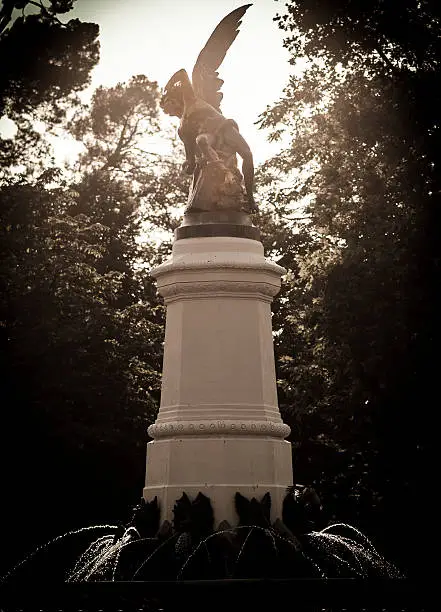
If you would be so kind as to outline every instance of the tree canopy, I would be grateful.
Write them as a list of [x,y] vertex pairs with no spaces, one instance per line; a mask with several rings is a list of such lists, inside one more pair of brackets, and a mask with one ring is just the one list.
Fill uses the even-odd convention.
[[[1,270],[2,288],[0,306],[4,392],[11,406],[5,412],[2,440],[2,461],[17,466],[4,475],[5,490],[10,500],[6,517],[22,529],[19,540],[13,530],[4,545],[10,554],[3,560],[7,565],[52,535],[95,522],[122,520],[142,491],[148,426],[154,419],[159,399],[164,319],[164,309],[146,269],[169,252],[170,244],[165,239],[158,249],[155,236],[149,236],[153,224],[171,227],[177,223],[173,210],[181,205],[185,182],[173,157],[149,151],[149,139],[159,133],[158,85],[141,74],[110,88],[98,87],[89,103],[80,103],[72,94],[87,84],[91,69],[98,59],[97,26],[78,22],[59,23],[55,14],[72,3],[54,2],[40,13],[17,17],[1,35],[0,44],[16,45],[28,27],[31,40],[45,39],[48,76],[35,64],[33,54],[19,56],[28,65],[24,74],[19,63],[9,66],[8,87],[2,90],[3,108],[18,127],[14,138],[2,139],[0,186],[1,218]],[[47,135],[55,124],[66,139],[77,139],[83,149],[78,159],[67,166],[54,156]],[[28,503],[22,503],[24,489],[28,499],[40,500],[32,506],[32,522]],[[35,120],[43,122],[46,130],[36,130]],[[55,37],[46,38],[47,28]]]
[[[266,254],[287,268],[281,292],[272,305],[279,398],[283,419],[292,427],[295,481],[316,485],[331,518],[354,523],[381,541],[390,557],[409,565],[414,550],[402,536],[407,524],[424,519],[417,499],[418,479],[426,473],[427,445],[423,424],[431,408],[423,393],[435,390],[437,303],[435,292],[439,271],[439,93],[439,8],[435,2],[406,0],[397,6],[378,0],[367,2],[290,1],[276,21],[284,31],[294,66],[300,56],[308,59],[304,73],[294,72],[280,100],[262,115],[260,125],[272,130],[272,139],[285,135],[287,146],[258,170],[258,188],[262,203],[257,218]],[[22,466],[4,475],[4,486],[9,495],[8,520],[22,529],[21,551],[12,530],[7,544],[15,557],[64,529],[122,519],[131,502],[139,497],[143,481],[146,431],[158,408],[165,313],[147,269],[169,255],[172,230],[176,227],[187,187],[175,155],[179,144],[170,139],[168,156],[151,145],[160,128],[158,85],[141,74],[111,88],[99,87],[88,104],[80,104],[76,94],[89,83],[90,72],[98,59],[97,25],[59,19],[74,4],[68,0],[4,2],[0,12],[0,53],[8,59],[0,77],[0,109],[18,126],[15,137],[0,141],[1,259],[2,296],[0,302],[6,406],[2,447],[4,465]],[[52,155],[46,135],[36,129],[36,118],[81,143],[82,151],[74,165],[64,166]],[[23,503],[23,490],[34,503]]]
[[[0,117],[5,113],[13,120],[21,114],[31,112],[39,105],[41,111],[51,112],[51,121],[63,116],[62,101],[69,95],[79,91],[89,84],[91,70],[99,58],[98,28],[96,24],[80,22],[77,18],[64,23],[56,16],[72,10],[74,0],[52,0],[40,3],[23,0],[4,0],[0,13],[0,56],[4,59],[0,76]],[[13,19],[13,9],[21,9],[22,14]],[[28,8],[39,9],[36,13],[24,13]]]
[[436,280],[439,276],[439,242],[436,235],[439,224],[439,96],[435,87],[439,76],[440,11],[437,3],[409,1],[395,5],[383,2],[355,3],[343,0],[334,2],[292,1],[276,20],[287,33],[285,44],[292,53],[293,65],[301,55],[308,60],[303,75],[292,77],[280,101],[261,116],[261,126],[272,128],[275,139],[284,133],[291,143],[277,156],[265,164],[262,181],[275,192],[274,205],[292,216],[300,202],[304,202],[303,219],[291,228],[307,238],[283,263],[289,270],[276,319],[280,326],[277,344],[280,402],[286,418],[292,426],[296,469],[301,478],[314,479],[330,505],[374,534],[378,529],[388,536],[391,554],[406,556],[399,541],[406,524],[416,517],[419,470],[427,474],[427,441],[423,424],[427,414],[424,398],[435,386],[437,311]]

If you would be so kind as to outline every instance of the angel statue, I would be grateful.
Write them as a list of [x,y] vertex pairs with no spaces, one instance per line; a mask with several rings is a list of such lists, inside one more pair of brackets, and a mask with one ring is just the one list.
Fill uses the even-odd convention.
[[[236,9],[229,14],[218,24],[200,53],[193,69],[191,82],[185,69],[181,69],[172,76],[165,87],[160,104],[165,113],[180,118],[179,136],[185,145],[186,160],[182,167],[185,172],[194,175],[185,212],[228,210],[251,212],[258,210],[253,195],[254,167],[252,154],[248,145],[240,133],[236,122],[223,116],[220,110],[220,103],[223,95],[220,91],[223,81],[218,76],[217,70],[221,64],[230,46],[238,34],[241,19],[251,4]],[[242,176],[237,166],[236,152],[242,159]],[[245,185],[245,193],[241,183]]]

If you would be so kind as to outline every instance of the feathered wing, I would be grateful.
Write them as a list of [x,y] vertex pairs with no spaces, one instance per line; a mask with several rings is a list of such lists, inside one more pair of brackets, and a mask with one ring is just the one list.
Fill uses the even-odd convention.
[[236,9],[227,15],[217,26],[211,35],[198,57],[192,72],[192,83],[196,96],[201,98],[207,102],[215,108],[219,110],[223,94],[219,91],[224,81],[218,77],[217,70],[224,59],[229,48],[239,33],[239,27],[241,23],[241,19],[247,10],[253,4],[247,4]]

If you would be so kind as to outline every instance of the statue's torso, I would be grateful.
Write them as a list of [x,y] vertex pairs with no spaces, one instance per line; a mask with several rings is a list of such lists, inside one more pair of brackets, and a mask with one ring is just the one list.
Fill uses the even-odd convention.
[[185,142],[194,142],[199,134],[205,133],[214,134],[225,125],[226,119],[220,112],[203,100],[198,99],[184,110],[180,125],[178,132],[180,138]]

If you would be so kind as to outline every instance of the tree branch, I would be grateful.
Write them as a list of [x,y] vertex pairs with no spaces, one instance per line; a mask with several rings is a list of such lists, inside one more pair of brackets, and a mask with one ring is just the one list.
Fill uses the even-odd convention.
[[171,155],[166,155],[159,153],[147,151],[144,150],[139,147],[134,147],[134,150],[136,150],[142,153],[143,154],[150,155],[162,158],[166,158],[175,159],[175,156]]
[[374,45],[374,49],[387,65],[392,72],[393,73],[397,75],[401,75],[401,71],[394,65],[381,48],[378,43]]
[[121,153],[124,143],[124,136],[125,132],[130,116],[129,114],[125,120],[123,125],[119,139],[114,152],[109,154],[106,163],[102,166],[101,171],[106,169],[111,166],[116,167],[116,162]]
[[51,20],[56,21],[56,22],[61,25],[65,25],[54,15],[56,14],[49,12],[47,7],[42,4],[42,2],[36,2],[33,0],[28,0],[28,3],[39,8],[40,8],[41,12],[43,15]]
[[11,19],[13,10],[14,10],[14,6],[13,2],[8,2],[5,0],[0,10],[0,34],[5,30],[9,23]]

